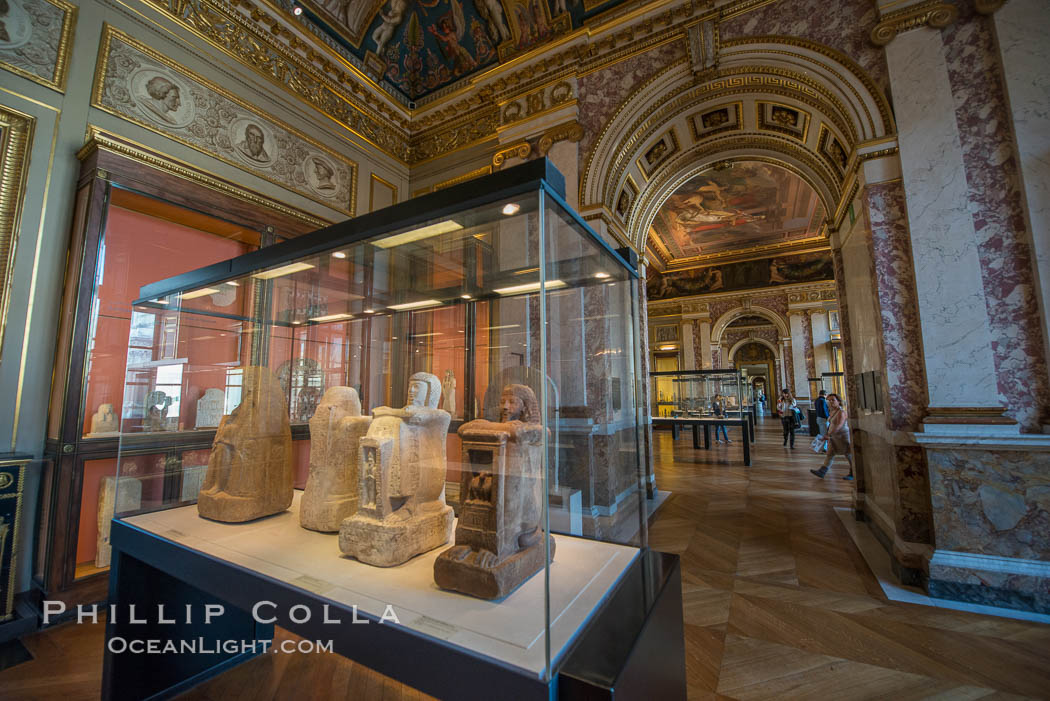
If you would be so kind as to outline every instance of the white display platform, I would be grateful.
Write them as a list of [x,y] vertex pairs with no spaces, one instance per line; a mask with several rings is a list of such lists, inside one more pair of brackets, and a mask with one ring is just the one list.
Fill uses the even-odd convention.
[[[302,492],[297,490],[291,508],[283,513],[242,524],[226,524],[200,518],[195,505],[139,515],[125,519],[127,523],[181,545],[317,594],[331,601],[380,617],[389,603],[403,626],[541,676],[545,666],[544,623],[544,577],[542,569],[503,601],[493,602],[439,589],[433,580],[433,563],[446,546],[425,553],[400,566],[385,568],[371,566],[342,555],[338,547],[338,536],[306,530],[299,526],[299,504]],[[550,569],[551,662],[554,666],[573,638],[638,555],[638,548],[555,534],[556,554]],[[272,616],[273,608],[263,608],[260,615]],[[351,625],[349,618],[342,616],[343,625]]]

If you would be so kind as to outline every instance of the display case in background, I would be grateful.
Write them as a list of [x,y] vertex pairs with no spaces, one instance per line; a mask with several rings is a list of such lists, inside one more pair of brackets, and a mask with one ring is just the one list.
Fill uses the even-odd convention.
[[751,410],[747,393],[748,385],[744,371],[733,369],[711,369],[703,370],[651,372],[651,406],[655,407],[654,416],[669,418],[709,417],[714,415],[712,404],[717,394],[724,398],[723,405],[726,416],[739,416]]
[[128,339],[162,349],[158,361],[159,388],[158,406],[168,403],[166,420],[155,427],[166,434],[158,443],[143,435],[137,447],[126,446],[125,454],[139,453],[134,464],[146,474],[162,472],[175,464],[197,460],[197,451],[209,452],[215,428],[197,424],[191,407],[181,395],[181,381],[173,376],[171,329],[140,325],[132,329],[131,305],[141,286],[175,271],[190,270],[316,229],[323,221],[104,133],[95,133],[82,151],[55,362],[45,455],[52,467],[43,473],[40,520],[33,574],[43,597],[72,604],[98,601],[106,596],[108,553],[105,531],[113,506],[120,420],[142,411],[138,405],[123,402]]
[[[170,558],[206,558],[215,578],[241,578],[308,605],[316,597],[375,620],[391,605],[400,619],[387,634],[340,628],[335,650],[433,694],[490,697],[496,682],[504,695],[545,695],[599,619],[643,638],[640,626],[663,594],[674,596],[677,566],[655,566],[647,547],[647,506],[641,445],[637,273],[632,259],[608,247],[563,201],[564,180],[544,159],[339,224],[304,237],[143,287],[133,310],[123,404],[137,409],[123,412],[113,545],[126,564],[118,566],[111,601],[138,595],[129,583],[140,561],[181,578]],[[500,563],[509,528],[511,550],[540,548],[539,569],[496,598],[461,593],[439,576],[451,546],[472,548],[466,562],[490,549]],[[161,454],[138,450],[143,436],[177,442],[180,431],[155,431],[174,417],[154,400],[160,391],[180,399],[179,422],[189,421],[193,403],[210,397],[224,418],[209,458],[162,465]],[[392,513],[410,530],[419,518],[441,523],[445,490],[460,516],[447,543],[402,554],[406,539],[385,540]],[[226,584],[202,572],[184,583],[246,607]],[[280,473],[279,498],[263,506],[237,495],[274,491],[261,483]],[[106,693],[127,687],[116,671],[107,673]],[[653,669],[676,666],[681,650]],[[151,339],[136,328],[164,329]],[[349,509],[332,519],[334,501]],[[319,494],[314,480],[331,480]],[[742,403],[738,373],[734,402]],[[613,599],[631,611],[612,611]]]

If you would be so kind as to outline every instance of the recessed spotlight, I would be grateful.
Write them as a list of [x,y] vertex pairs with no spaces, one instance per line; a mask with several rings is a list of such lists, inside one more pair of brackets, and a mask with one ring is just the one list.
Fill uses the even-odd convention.
[[610,277],[610,274],[605,272],[599,272],[594,275],[595,278],[602,279],[606,279]]
[[464,295],[461,295],[461,298],[465,300],[470,300],[472,299],[471,295],[466,294],[462,294]]
[[339,259],[344,259],[348,256],[345,252],[341,251],[337,251],[332,254],[332,257]]
[[372,309],[366,309],[365,308],[364,313],[369,314],[374,314],[376,310]]
[[294,6],[293,11],[294,16],[298,16],[302,15],[303,11],[303,9],[299,6]]
[[504,215],[510,216],[516,214],[520,211],[520,204],[514,203],[508,203],[501,210]]

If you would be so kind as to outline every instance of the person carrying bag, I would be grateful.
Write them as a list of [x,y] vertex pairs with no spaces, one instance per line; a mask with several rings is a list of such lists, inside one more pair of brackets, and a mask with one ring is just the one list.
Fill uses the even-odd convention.
[[846,458],[850,468],[849,473],[842,478],[849,481],[854,479],[850,440],[850,435],[846,412],[839,396],[835,393],[827,394],[827,399],[830,409],[830,415],[828,421],[828,452],[824,463],[818,470],[810,470],[814,475],[823,479],[836,455],[842,455]]
[[783,445],[787,446],[790,439],[790,447],[794,448],[795,439],[796,419],[795,412],[796,406],[796,402],[787,389],[783,389],[781,393],[777,406],[777,413],[781,420],[783,432]]

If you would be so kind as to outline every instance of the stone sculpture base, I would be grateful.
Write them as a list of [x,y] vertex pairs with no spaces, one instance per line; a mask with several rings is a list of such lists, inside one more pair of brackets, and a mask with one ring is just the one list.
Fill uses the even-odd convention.
[[388,567],[401,564],[419,554],[447,544],[451,536],[454,515],[451,507],[443,504],[441,510],[422,514],[403,521],[387,520],[381,521],[360,513],[343,521],[339,534],[339,545],[342,552],[370,565]]
[[264,500],[257,497],[240,497],[222,493],[215,495],[201,492],[198,498],[198,512],[200,516],[216,521],[234,523],[250,521],[287,510],[291,504],[293,494],[283,495],[276,495],[268,500]]
[[354,515],[358,506],[358,499],[356,495],[337,500],[328,497],[324,500],[318,499],[307,500],[307,492],[304,492],[300,513],[300,525],[304,528],[320,532],[339,532],[343,521]]
[[[485,599],[503,599],[544,567],[544,549],[541,541],[509,557],[492,568],[479,567],[474,561],[475,550],[462,561],[449,556],[451,549],[442,553],[435,561],[434,570],[434,578],[439,587]],[[554,537],[550,537],[550,558],[554,560],[555,548]]]

